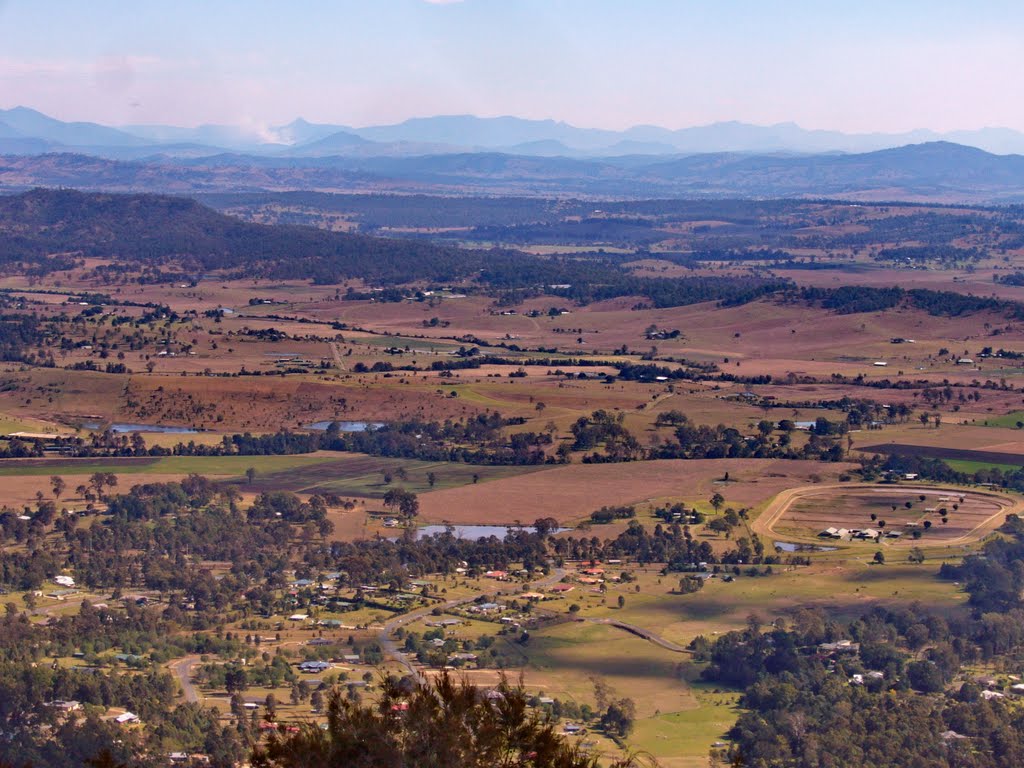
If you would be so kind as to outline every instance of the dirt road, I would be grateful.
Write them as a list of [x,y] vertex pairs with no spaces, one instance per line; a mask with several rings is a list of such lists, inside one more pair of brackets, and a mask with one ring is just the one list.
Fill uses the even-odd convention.
[[[969,493],[976,496],[983,496],[999,503],[1001,507],[999,511],[982,521],[967,533],[952,539],[930,542],[929,544],[948,546],[957,546],[976,542],[1001,525],[1008,514],[1024,514],[1024,500],[1016,499],[1006,495],[972,488],[968,490],[959,486],[891,486],[911,491],[926,490],[949,491],[955,493]],[[773,499],[764,510],[750,525],[751,530],[758,535],[770,536],[774,535],[774,528],[792,504],[803,497],[833,490],[853,491],[858,490],[874,490],[887,487],[876,484],[859,483],[843,483],[806,486],[784,490]],[[896,543],[911,546],[920,543],[909,539],[900,539]]]

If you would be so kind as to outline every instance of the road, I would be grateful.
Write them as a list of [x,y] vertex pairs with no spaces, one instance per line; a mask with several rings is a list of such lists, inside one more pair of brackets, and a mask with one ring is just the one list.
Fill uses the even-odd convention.
[[345,368],[343,362],[342,355],[338,344],[334,342],[330,342],[329,345],[339,374],[345,372]]
[[689,653],[688,649],[673,642],[665,639],[653,632],[642,627],[612,618],[586,618],[580,620],[594,623],[613,626],[631,633],[649,641],[652,643],[670,651],[682,653]]
[[175,661],[169,665],[169,669],[177,678],[182,691],[187,702],[195,703],[199,701],[199,697],[195,687],[192,681],[192,673],[193,669],[200,661],[200,655],[189,655]]
[[[421,681],[425,680],[416,666],[401,652],[397,643],[391,636],[401,627],[431,614],[437,607],[446,610],[477,600],[478,594],[466,597],[424,607],[393,618],[383,625],[378,640],[384,654],[398,663],[411,675]],[[560,582],[567,572],[563,569],[557,567],[548,576],[525,585],[517,584],[499,589],[494,593],[499,596],[539,590]]]

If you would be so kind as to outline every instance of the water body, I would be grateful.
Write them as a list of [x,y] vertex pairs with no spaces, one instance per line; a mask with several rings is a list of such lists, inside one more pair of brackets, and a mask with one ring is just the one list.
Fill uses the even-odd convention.
[[775,541],[774,545],[776,548],[786,552],[817,552],[836,551],[836,547],[802,544],[798,544],[790,542]]
[[[505,539],[511,531],[520,530],[514,527],[491,525],[452,525],[453,534],[456,538],[473,540],[484,537],[494,536],[500,539]],[[448,527],[441,525],[428,525],[417,529],[417,539],[445,533]],[[572,530],[569,528],[558,528],[554,532],[562,532]],[[533,532],[532,527],[526,527],[527,532]]]
[[[152,433],[185,434],[193,434],[198,432],[192,428],[177,426],[150,425],[131,423],[112,423],[110,426],[111,431],[117,433],[147,432]],[[98,430],[103,428],[103,423],[96,421],[84,421],[81,425],[83,429]]]
[[[362,432],[366,431],[370,428],[379,428],[384,426],[384,423],[380,422],[350,421],[339,421],[338,424],[341,432]],[[318,421],[306,426],[309,429],[321,431],[326,431],[333,422],[331,419],[324,421]]]

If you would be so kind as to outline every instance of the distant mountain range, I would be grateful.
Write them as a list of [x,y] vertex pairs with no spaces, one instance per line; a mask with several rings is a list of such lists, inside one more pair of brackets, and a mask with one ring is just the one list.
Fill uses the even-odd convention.
[[[0,191],[17,191],[35,187],[74,187],[88,190],[179,193],[292,191],[355,192],[567,196],[593,198],[770,197],[829,197],[856,200],[908,200],[933,202],[1024,203],[1024,155],[994,155],[979,149],[946,142],[933,142],[858,154],[710,153],[676,156],[636,155],[586,159],[487,152],[376,156],[344,155],[306,156],[223,153],[207,156],[154,156],[128,161],[70,152],[0,156]],[[332,135],[311,143],[345,145],[349,140]]]
[[762,127],[734,121],[675,130],[642,124],[622,131],[580,128],[563,122],[509,117],[483,118],[467,115],[414,118],[398,124],[357,128],[343,125],[315,124],[299,119],[286,125],[261,127],[206,125],[191,128],[157,125],[106,126],[87,122],[63,122],[22,106],[0,111],[0,154],[39,154],[58,151],[78,152],[115,159],[137,159],[157,156],[196,157],[235,152],[264,156],[303,157],[351,156],[356,157],[391,157],[489,152],[545,157],[602,158],[638,155],[673,156],[713,153],[861,153],[925,142],[946,141],[974,147],[996,154],[1024,154],[1024,132],[999,127],[944,133],[922,130],[896,134],[851,134],[834,131],[804,129],[791,122]]

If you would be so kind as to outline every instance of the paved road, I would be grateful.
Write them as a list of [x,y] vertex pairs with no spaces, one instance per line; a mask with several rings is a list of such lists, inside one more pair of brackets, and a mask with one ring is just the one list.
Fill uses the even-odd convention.
[[[393,618],[384,624],[379,635],[379,642],[384,654],[398,663],[411,675],[423,682],[424,679],[418,668],[400,651],[398,644],[392,637],[398,628],[431,614],[434,609],[439,607],[444,610],[475,601],[479,594],[424,607]],[[498,589],[495,594],[501,596],[543,589],[561,581],[567,571],[557,567],[548,576],[525,585],[519,583]]]
[[191,655],[175,661],[169,665],[170,671],[176,676],[178,680],[186,701],[194,703],[199,701],[199,697],[195,687],[192,681],[192,670],[200,661],[200,656],[196,655]]
[[673,642],[665,639],[653,632],[642,627],[612,618],[587,618],[583,620],[594,623],[613,626],[624,630],[640,637],[668,650],[681,653],[689,653],[688,649]]

